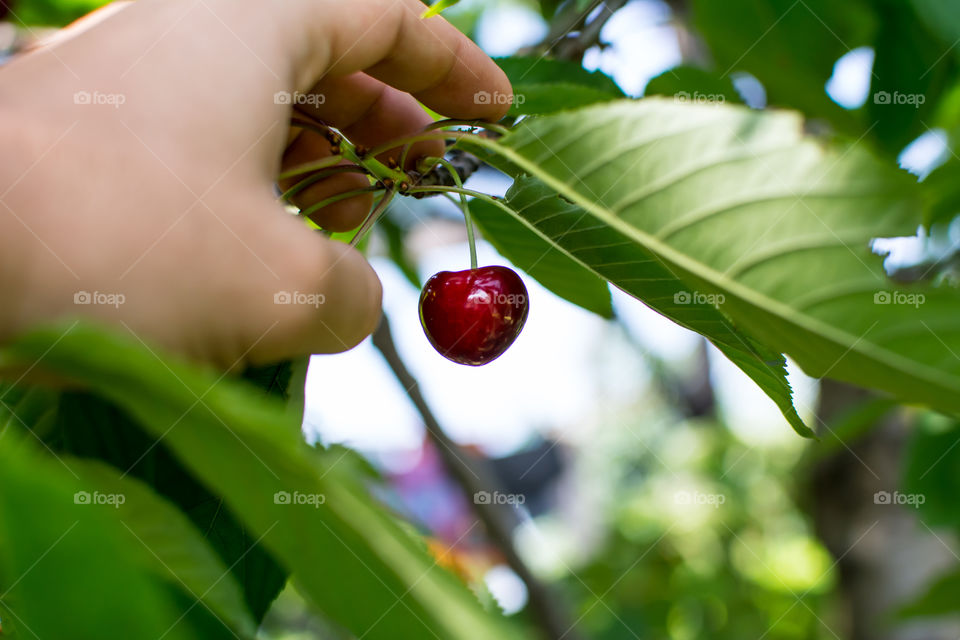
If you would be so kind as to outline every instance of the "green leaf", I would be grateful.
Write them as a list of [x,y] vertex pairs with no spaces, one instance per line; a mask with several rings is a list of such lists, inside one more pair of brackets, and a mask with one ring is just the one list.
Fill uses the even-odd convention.
[[421,18],[424,19],[438,15],[443,11],[448,8],[458,4],[459,0],[439,0],[434,3],[426,10],[422,13]]
[[170,358],[161,364],[143,344],[79,323],[66,331],[61,327],[37,330],[6,347],[0,356],[20,363],[41,361],[36,367],[82,382],[129,413],[151,436],[160,437],[191,473],[197,475],[291,572],[303,595],[324,614],[370,640],[382,639],[438,637],[467,640],[478,637],[517,638],[516,631],[503,620],[484,611],[464,585],[434,562],[423,545],[389,517],[348,470],[303,443],[296,421],[291,420],[282,403],[251,395],[246,387]]
[[288,386],[290,382],[293,369],[291,361],[285,361],[278,364],[248,367],[243,373],[242,377],[264,391],[266,394],[286,399]]
[[923,503],[918,506],[923,521],[930,526],[944,526],[960,528],[960,513],[956,508],[956,497],[960,488],[960,430],[954,422],[938,416],[925,416],[911,433],[906,449],[902,486],[905,493],[924,496]]
[[39,453],[31,438],[8,427],[0,433],[0,610],[5,635],[12,632],[14,637],[83,640],[100,640],[119,629],[126,638],[166,638],[174,640],[197,640],[202,636],[193,632],[188,620],[183,621],[165,584],[143,569],[140,546],[118,520],[111,506],[76,503],[76,493],[85,489],[80,479],[71,475],[60,462]]
[[866,105],[867,118],[873,127],[871,133],[879,146],[896,156],[912,139],[927,131],[940,97],[956,77],[957,63],[952,56],[944,56],[944,48],[930,33],[909,4],[897,1],[876,4],[881,21],[874,45],[875,55],[871,90]]
[[946,615],[955,615],[957,611],[957,594],[960,589],[960,572],[953,572],[941,577],[929,587],[926,593],[915,601],[897,611],[897,617],[904,618],[941,616]]
[[557,9],[563,1],[561,0],[540,0],[540,6],[541,14],[544,19],[549,21],[555,14]]
[[814,435],[799,417],[792,403],[792,392],[786,378],[785,361],[781,354],[764,348],[741,331],[737,330],[726,316],[708,300],[695,298],[690,288],[658,258],[614,228],[596,224],[596,220],[582,208],[559,198],[539,181],[521,176],[508,192],[506,206],[513,211],[520,221],[551,247],[679,324],[707,337],[735,364],[755,381],[775,403],[798,434],[808,437]]
[[960,51],[956,51],[956,44],[960,37],[960,15],[957,11],[955,0],[912,0],[912,4],[934,33],[940,34],[942,43],[948,46],[955,55],[960,55]]
[[546,114],[621,98],[625,95],[610,77],[598,71],[589,72],[575,62],[529,57],[496,58],[497,63],[510,79],[514,92],[514,100],[508,115]]
[[[55,429],[51,430],[52,439],[47,444],[56,451],[101,460],[151,485],[159,493],[179,506],[220,556],[242,588],[246,602],[255,620],[259,622],[287,580],[287,573],[257,541],[260,536],[252,534],[223,503],[222,498],[211,492],[171,454],[164,439],[145,432],[131,414],[100,396],[85,392],[63,392],[59,397]],[[274,378],[268,375],[261,382],[272,382]]]
[[256,624],[247,609],[238,585],[230,575],[230,570],[205,542],[201,534],[178,508],[157,496],[147,485],[129,476],[123,476],[114,468],[103,463],[67,457],[66,464],[89,485],[85,490],[92,495],[95,490],[104,495],[123,496],[123,502],[110,511],[129,532],[135,548],[140,545],[145,564],[151,567],[158,576],[167,580],[174,586],[187,592],[193,603],[200,602],[223,624],[244,637],[253,638],[256,634]]
[[930,115],[930,119],[926,124],[932,129],[941,128],[947,131],[950,138],[955,141],[960,131],[960,79],[955,76],[950,85],[937,97],[936,110]]
[[[77,392],[58,393],[47,389],[26,387],[21,393],[22,398],[13,409],[11,416],[15,415],[20,426],[31,429],[52,450],[58,453],[66,452],[102,460],[149,483],[180,507],[209,541],[237,580],[242,582],[244,598],[256,621],[261,620],[272,602],[286,582],[287,574],[230,513],[219,498],[211,494],[183,469],[160,442],[143,434],[127,414],[92,394]],[[283,398],[291,378],[292,367],[290,361],[276,365],[248,368],[242,376],[269,394]],[[49,428],[42,428],[41,416],[51,418]],[[11,400],[8,392],[0,403],[0,407]],[[187,607],[195,603],[188,600]]]
[[871,7],[862,0],[806,0],[800,3],[793,0],[692,0],[692,12],[694,25],[707,44],[722,79],[737,71],[748,71],[763,83],[769,104],[796,108],[811,116],[827,118],[841,130],[858,136],[867,129],[858,116],[842,108],[830,99],[824,88],[832,73],[837,60],[853,48],[872,44],[877,20]]
[[[861,147],[831,148],[803,135],[803,119],[791,112],[759,112],[736,106],[680,106],[661,99],[621,102],[524,121],[507,137],[482,142],[590,213],[591,225],[580,234],[581,252],[602,260],[612,255],[604,237],[611,228],[622,235],[625,243],[642,247],[687,286],[705,296],[723,296],[722,311],[740,328],[773,350],[789,354],[812,377],[827,376],[886,391],[904,401],[923,403],[945,412],[960,412],[960,340],[955,319],[960,298],[953,288],[900,287],[887,280],[880,257],[870,251],[872,238],[913,235],[921,218],[919,189],[911,176],[883,165]],[[584,136],[590,138],[592,155],[582,153]]]
[[104,5],[108,4],[109,0],[31,0],[27,2],[16,2],[7,18],[16,24],[27,26],[63,26],[87,14]]
[[559,83],[576,85],[593,88],[611,96],[623,97],[623,93],[613,79],[599,71],[588,71],[576,62],[538,57],[513,56],[497,58],[494,60],[506,74],[514,87],[526,84],[555,84]]
[[743,103],[742,98],[736,90],[730,77],[726,76],[722,78],[715,73],[695,67],[685,66],[680,66],[669,70],[654,78],[648,83],[645,89],[645,96],[659,95],[674,98],[679,102],[686,103],[708,102],[713,104],[726,102],[733,103]]
[[924,224],[929,227],[937,223],[949,223],[960,211],[960,161],[952,156],[948,161],[929,174],[921,184],[921,189],[926,202]]
[[305,408],[305,389],[310,360],[310,356],[302,356],[290,362],[290,375],[286,385],[286,392],[284,396],[286,400],[287,412],[291,419],[302,426]]
[[530,230],[527,226],[499,208],[487,202],[474,199],[470,206],[472,216],[486,239],[505,257],[555,294],[587,310],[606,318],[614,317],[609,289],[603,279],[564,253],[555,249],[552,243]]
[[5,427],[32,429],[46,418],[56,413],[56,406],[58,394],[53,390],[6,384],[0,386],[0,432]]
[[547,84],[520,84],[514,85],[514,101],[508,113],[511,116],[545,114],[572,109],[612,100],[622,96],[613,95],[587,86],[560,82]]

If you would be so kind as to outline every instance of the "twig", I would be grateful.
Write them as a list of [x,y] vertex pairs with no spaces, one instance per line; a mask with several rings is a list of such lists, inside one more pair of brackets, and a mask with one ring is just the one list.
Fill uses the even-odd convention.
[[384,313],[379,326],[373,335],[373,343],[380,352],[419,413],[425,425],[428,436],[436,445],[447,470],[468,497],[476,516],[484,525],[490,539],[503,554],[508,564],[527,586],[531,611],[545,637],[551,640],[577,640],[579,637],[562,611],[561,599],[536,578],[519,555],[512,542],[512,514],[509,506],[476,500],[475,495],[481,492],[493,492],[499,485],[495,474],[483,460],[469,455],[445,433],[423,396],[417,381],[406,367],[396,348],[391,332],[388,318]]
[[597,0],[583,10],[577,10],[577,3],[571,2],[564,11],[554,17],[550,25],[550,29],[545,37],[539,44],[518,51],[517,55],[525,56],[536,55],[547,55],[559,42],[568,37],[570,33],[579,29],[590,15],[603,0]]
[[591,21],[584,25],[577,36],[561,40],[557,45],[554,57],[565,60],[581,61],[587,50],[600,44],[600,37],[603,28],[614,14],[627,3],[627,0],[606,0],[600,8],[600,13]]
[[711,56],[708,48],[692,24],[690,12],[689,0],[665,0],[671,11],[672,17],[671,22],[677,34],[677,38],[680,51],[682,64],[707,68],[711,67]]
[[[446,155],[449,164],[453,166],[461,182],[464,182],[483,166],[483,162],[475,156],[461,149],[451,149]],[[417,182],[417,187],[440,186],[457,186],[452,174],[447,167],[442,164],[437,164],[433,169],[423,175]],[[428,194],[424,194],[418,197],[423,197]]]

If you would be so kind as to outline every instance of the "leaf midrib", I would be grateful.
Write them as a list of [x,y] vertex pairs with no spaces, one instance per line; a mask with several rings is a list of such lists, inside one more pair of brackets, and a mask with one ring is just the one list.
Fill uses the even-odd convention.
[[[552,249],[561,252],[575,262],[604,280],[609,281],[595,266],[583,261],[572,252],[566,249],[550,236],[546,234],[520,214],[522,210],[534,206],[533,202],[519,209],[514,209],[497,199],[488,203],[500,208],[515,218],[529,229],[547,242]],[[730,323],[721,316],[717,319],[703,320],[703,322],[715,323],[723,328],[733,336],[739,338]],[[680,281],[675,277],[670,278],[653,278],[619,279],[618,282],[646,281]],[[724,343],[738,348],[742,348],[745,353],[757,354],[745,344],[739,345],[729,341]],[[698,330],[685,321],[673,320],[679,325],[696,333],[700,333]],[[612,265],[638,263],[639,261],[620,262],[600,265],[604,267]],[[551,196],[536,199],[535,203],[541,202]],[[622,289],[617,283],[611,282],[613,286]],[[651,258],[645,262],[655,262]],[[573,212],[563,212],[569,214]]]

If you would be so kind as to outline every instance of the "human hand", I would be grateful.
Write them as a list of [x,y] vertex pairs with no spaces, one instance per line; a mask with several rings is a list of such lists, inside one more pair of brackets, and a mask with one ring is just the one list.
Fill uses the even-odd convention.
[[[430,121],[416,100],[449,117],[498,120],[508,106],[475,101],[477,91],[510,93],[509,81],[485,54],[441,18],[419,19],[425,5],[413,0],[285,0],[281,2],[238,2],[234,0],[140,0],[77,27],[63,38],[0,67],[0,150],[0,341],[45,320],[80,314],[123,326],[140,338],[225,368],[303,354],[344,351],[373,331],[379,318],[381,290],[378,278],[360,254],[313,231],[283,209],[272,188],[281,170],[329,154],[329,144],[318,134],[290,129],[291,105],[275,98],[279,94],[306,96],[297,107],[342,130],[357,143],[372,147],[418,130]],[[369,196],[348,199],[318,212],[315,221],[336,231],[357,226],[370,206]],[[366,184],[360,175],[339,174],[299,194],[302,206]],[[274,304],[279,292],[300,292],[307,304]],[[442,154],[438,141],[418,146],[410,156]]]

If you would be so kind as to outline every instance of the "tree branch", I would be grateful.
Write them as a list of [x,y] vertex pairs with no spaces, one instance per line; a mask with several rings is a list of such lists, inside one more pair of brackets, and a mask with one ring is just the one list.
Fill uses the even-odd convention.
[[627,0],[606,0],[600,7],[600,13],[591,21],[583,25],[578,35],[574,37],[561,40],[556,47],[555,58],[580,62],[587,50],[594,46],[600,45],[600,37],[603,28],[614,14],[627,3]]
[[[475,156],[464,150],[453,148],[446,153],[446,158],[456,171],[461,182],[464,182],[483,166],[483,162]],[[457,184],[449,170],[443,164],[437,164],[432,170],[422,176],[415,185],[419,187],[438,186],[456,186]],[[413,196],[420,198],[433,194],[417,194]]]
[[503,554],[512,570],[523,580],[527,587],[531,612],[545,637],[551,640],[575,640],[579,637],[559,606],[561,599],[534,576],[516,550],[512,541],[513,515],[508,505],[477,501],[474,496],[480,492],[492,492],[499,489],[499,483],[494,472],[484,460],[471,456],[449,437],[441,426],[421,393],[418,382],[406,367],[396,348],[390,329],[388,317],[384,313],[379,326],[373,335],[373,343],[383,357],[421,416],[429,438],[435,443],[447,470],[466,495],[476,516],[485,526],[488,536]]

